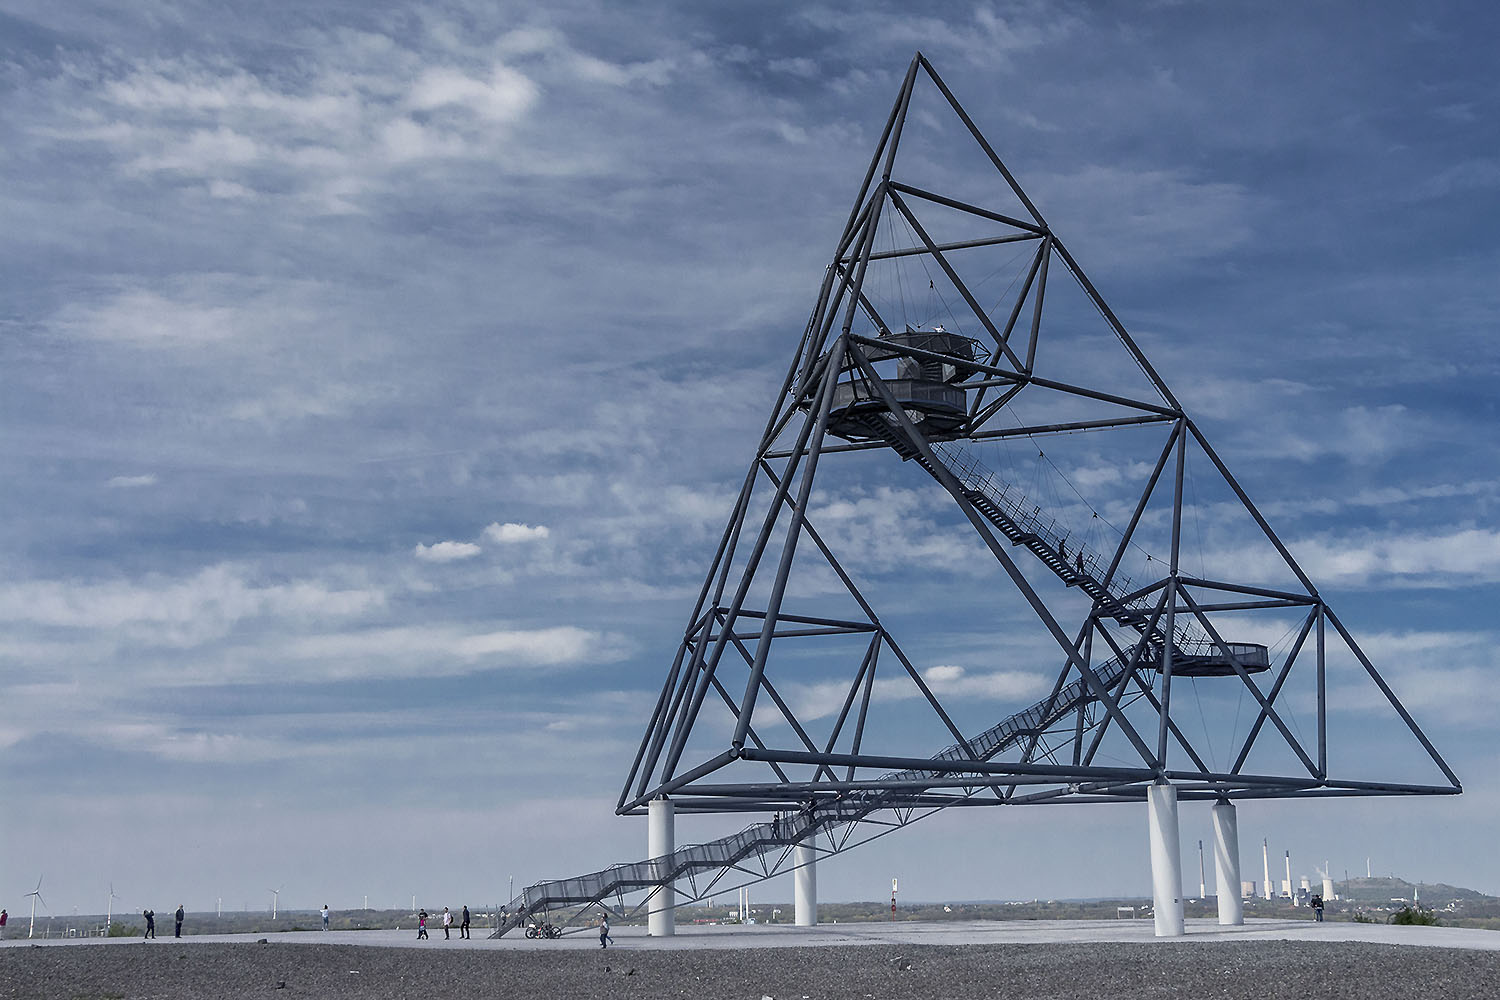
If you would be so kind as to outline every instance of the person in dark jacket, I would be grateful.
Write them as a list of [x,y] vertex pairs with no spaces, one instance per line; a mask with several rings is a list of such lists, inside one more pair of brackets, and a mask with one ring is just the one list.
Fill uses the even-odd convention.
[[144,938],[155,938],[154,911],[150,909],[147,909],[142,912],[146,923]]
[[461,933],[461,939],[471,939],[470,931],[471,915],[468,907],[465,904],[462,909],[460,929]]
[[182,927],[185,915],[183,905],[181,903],[175,912],[175,922],[174,937],[179,938],[182,936]]

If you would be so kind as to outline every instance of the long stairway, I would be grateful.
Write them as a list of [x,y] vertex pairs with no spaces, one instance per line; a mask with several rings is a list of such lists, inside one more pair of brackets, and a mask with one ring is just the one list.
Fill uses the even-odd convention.
[[[1077,587],[1097,602],[1104,616],[1144,634],[1150,629],[1152,650],[1158,657],[1167,639],[1160,624],[1151,626],[1151,609],[1143,598],[1128,599],[1134,588],[1130,579],[1117,574],[1103,581],[1108,562],[1083,545],[1075,543],[1070,551],[1067,547],[1067,534],[1019,491],[970,455],[958,442],[942,441],[928,443],[943,470],[957,480],[964,498],[1014,546],[1024,547],[1069,587]],[[901,429],[879,413],[867,413],[858,420],[869,436],[883,441],[905,460],[915,462],[941,484],[943,478]],[[1179,621],[1174,630],[1174,659],[1199,655],[1213,643],[1193,625]]]
[[[778,855],[824,828],[858,821],[881,809],[892,807],[896,791],[870,790],[819,803],[814,809],[785,814],[778,822],[754,824],[730,836],[677,850],[663,857],[616,865],[601,871],[572,878],[539,882],[529,887],[507,907],[507,915],[490,937],[501,937],[534,916],[559,907],[595,905],[635,890],[646,889],[709,871],[721,871],[767,855]],[[1092,697],[1081,679],[1066,685],[1055,698],[1048,697],[1014,714],[967,741],[973,755],[958,743],[931,758],[936,761],[988,760],[1032,736],[1044,732]],[[1094,669],[1104,687],[1111,687],[1124,676],[1126,665],[1116,657]],[[881,775],[882,780],[916,781],[950,775],[948,771],[906,770]]]
[[[818,803],[814,808],[784,815],[777,823],[756,823],[730,836],[680,849],[667,856],[622,864],[574,878],[537,882],[509,903],[507,916],[491,936],[499,938],[531,917],[555,908],[599,904],[637,890],[648,889],[705,872],[721,872],[770,855],[779,856],[821,829],[862,820],[879,810],[910,802],[910,788],[898,791],[881,789],[858,791]],[[1095,600],[1103,615],[1146,636],[1140,662],[1148,666],[1158,661],[1168,641],[1159,623],[1151,623],[1151,610],[1141,598],[1130,600],[1131,583],[1123,578],[1100,579],[1105,562],[1080,544],[1066,551],[1066,536],[1016,489],[999,478],[952,441],[930,445],[943,468],[959,482],[964,496],[1012,545],[1026,548],[1067,585],[1078,588]],[[1098,699],[1081,677],[1062,687],[1057,694],[1011,715],[972,738],[945,748],[930,759],[945,762],[991,759],[1033,736],[1040,736],[1082,705]],[[861,418],[870,435],[883,441],[904,459],[916,462],[941,483],[942,477],[899,428],[873,412]],[[1180,624],[1173,643],[1174,658],[1189,658],[1209,641]],[[1102,687],[1111,689],[1125,676],[1126,664],[1117,656],[1093,668]],[[913,782],[950,777],[950,770],[911,769],[882,775],[882,780]]]

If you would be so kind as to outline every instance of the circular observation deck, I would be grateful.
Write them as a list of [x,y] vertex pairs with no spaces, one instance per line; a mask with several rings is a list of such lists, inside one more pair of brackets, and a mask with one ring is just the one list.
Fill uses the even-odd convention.
[[[1190,677],[1210,677],[1233,676],[1237,673],[1229,658],[1215,642],[1205,640],[1179,640],[1174,646],[1172,670],[1173,676]],[[1225,646],[1246,673],[1264,672],[1270,668],[1269,648],[1262,644],[1225,642]],[[1161,672],[1162,662],[1158,659],[1155,668]]]
[[[896,360],[895,377],[883,381],[906,415],[929,439],[951,435],[967,420],[966,390],[956,383],[970,375],[979,344],[972,339],[940,329],[882,334],[879,345],[863,347],[871,363]],[[835,385],[829,420],[829,432],[849,440],[884,438],[895,421],[877,392],[861,378]],[[925,352],[919,357],[910,351]]]

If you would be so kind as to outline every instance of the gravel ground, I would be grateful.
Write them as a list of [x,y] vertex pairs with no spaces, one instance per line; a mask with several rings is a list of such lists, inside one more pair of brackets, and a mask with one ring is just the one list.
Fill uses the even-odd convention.
[[1339,998],[1420,997],[1424,1000],[1500,997],[1500,953],[1353,943],[1259,941],[1224,943],[1079,944],[789,948],[695,951],[432,952],[351,945],[228,944],[19,948],[0,950],[0,997],[42,1000],[200,1000],[204,998],[413,998],[485,998],[523,993],[550,1000],[681,997],[734,1000],[824,1000],[927,1000],[931,998],[1247,998]]

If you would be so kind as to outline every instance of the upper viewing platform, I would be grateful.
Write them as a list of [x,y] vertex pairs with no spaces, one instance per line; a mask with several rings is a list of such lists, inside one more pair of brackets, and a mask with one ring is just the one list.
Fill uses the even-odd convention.
[[[960,383],[976,370],[963,362],[977,361],[983,349],[979,341],[947,331],[941,325],[929,330],[908,328],[900,333],[883,332],[879,339],[885,349],[871,349],[868,359],[873,363],[895,361],[893,377],[885,383],[911,419],[930,437],[941,438],[958,430],[967,420],[967,390]],[[887,409],[875,391],[857,377],[836,385],[829,416],[829,432],[847,440],[862,441],[880,436],[867,422]]]

